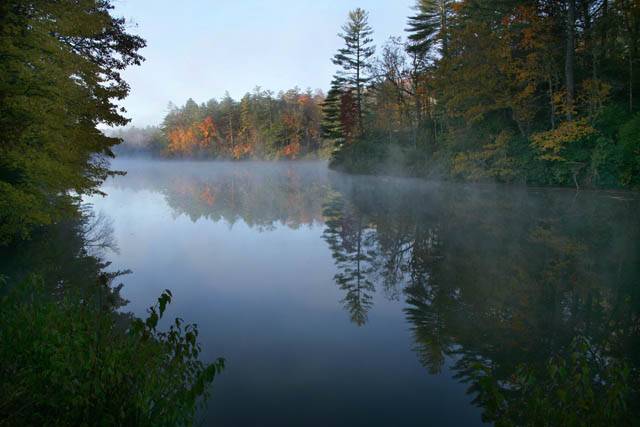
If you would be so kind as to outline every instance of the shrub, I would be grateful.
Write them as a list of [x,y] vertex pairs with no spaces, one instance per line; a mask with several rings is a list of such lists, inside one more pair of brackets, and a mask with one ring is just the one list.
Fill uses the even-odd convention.
[[207,365],[199,361],[198,328],[176,319],[167,332],[156,329],[172,297],[170,290],[162,293],[156,305],[148,310],[148,317],[145,321],[110,310],[107,300],[112,276],[103,273],[99,280],[95,299],[80,298],[72,295],[53,298],[44,290],[43,281],[36,276],[7,292],[0,300],[0,424],[49,425],[186,425],[192,424],[198,404],[204,404],[208,395],[208,386],[224,366],[223,358]]
[[640,187],[640,113],[634,116],[621,127],[620,131],[619,140],[622,152],[621,181],[626,185],[633,187]]

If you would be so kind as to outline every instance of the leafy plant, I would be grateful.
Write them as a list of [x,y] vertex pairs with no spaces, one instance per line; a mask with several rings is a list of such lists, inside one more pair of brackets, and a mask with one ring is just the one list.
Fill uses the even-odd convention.
[[35,276],[6,293],[0,301],[0,425],[14,425],[18,423],[31,425],[190,425],[195,418],[197,406],[206,403],[211,382],[224,369],[224,359],[218,359],[209,365],[199,361],[200,349],[197,325],[186,324],[177,318],[167,331],[160,331],[157,326],[173,296],[167,289],[149,309],[145,321],[111,310],[103,294],[110,289],[111,276],[104,274],[100,276],[95,298],[79,298],[75,295],[66,295],[54,300],[45,290],[42,279]]
[[491,375],[491,369],[477,365],[475,379],[479,386],[479,400],[485,409],[484,417],[486,421],[495,422],[497,426],[543,425],[572,426],[617,425],[634,425],[633,417],[638,415],[637,374],[626,362],[610,357],[606,357],[596,352],[585,338],[577,337],[568,348],[566,354],[556,355],[539,367],[521,365],[508,382],[497,382]]

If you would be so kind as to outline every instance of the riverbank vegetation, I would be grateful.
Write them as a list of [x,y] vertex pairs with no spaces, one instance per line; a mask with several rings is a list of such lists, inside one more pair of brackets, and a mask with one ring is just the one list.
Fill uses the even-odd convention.
[[[97,253],[112,246],[108,226],[103,226],[80,204],[83,195],[99,194],[104,179],[122,173],[110,170],[108,161],[120,139],[104,135],[96,125],[120,126],[129,122],[116,102],[126,97],[130,88],[120,75],[127,66],[140,64],[143,59],[138,51],[146,45],[143,39],[127,32],[128,23],[111,15],[113,7],[109,0],[11,1],[0,2],[0,425],[182,425],[192,423],[198,403],[202,403],[212,379],[223,367],[222,359],[208,365],[200,361],[196,326],[183,324],[179,319],[163,333],[157,326],[172,295],[166,290],[144,320],[120,311],[125,302],[119,295],[120,288],[111,282],[123,272],[107,272],[108,266]],[[22,249],[30,250],[21,257]]]
[[200,398],[209,394],[208,386],[225,365],[222,359],[206,365],[199,360],[200,347],[197,341],[198,329],[193,325],[184,325],[179,318],[167,331],[158,330],[158,324],[172,296],[169,290],[164,292],[145,320],[115,311],[110,301],[122,301],[110,285],[113,274],[101,273],[97,283],[88,283],[86,291],[94,291],[94,295],[68,294],[52,299],[51,290],[44,287],[41,279],[35,276],[14,288],[0,300],[0,375],[0,424],[7,425],[191,425]]
[[413,14],[407,20],[407,38],[391,38],[374,57],[367,12],[359,9],[351,12],[341,34],[345,46],[333,57],[338,69],[323,107],[325,137],[332,139],[337,147],[331,162],[334,168],[352,173],[383,173],[480,181],[487,180],[542,185],[639,188],[640,184],[640,119],[637,94],[640,87],[637,65],[640,30],[640,7],[637,2],[621,0],[538,0],[496,2],[481,0],[418,0]]
[[329,150],[320,133],[321,105],[325,98],[321,91],[302,90],[295,88],[274,96],[273,92],[257,88],[251,93],[247,93],[239,102],[227,95],[220,101],[213,99],[199,105],[191,98],[182,106],[169,105],[169,111],[161,125],[140,129],[135,127],[116,131],[113,135],[123,139],[123,144],[117,149],[118,153],[126,155],[150,155],[155,157],[172,158],[243,159],[286,159],[328,157]]

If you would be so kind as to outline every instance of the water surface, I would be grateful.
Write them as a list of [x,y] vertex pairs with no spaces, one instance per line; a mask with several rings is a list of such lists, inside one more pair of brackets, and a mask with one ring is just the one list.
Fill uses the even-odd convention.
[[431,425],[479,425],[487,415],[477,372],[487,372],[498,383],[514,374],[518,366],[537,366],[568,345],[577,335],[587,336],[593,348],[638,366],[639,248],[638,200],[634,194],[603,193],[444,184],[402,179],[345,176],[328,171],[325,163],[232,163],[119,160],[113,166],[129,173],[106,182],[103,189],[109,196],[87,199],[113,223],[113,238],[120,251],[106,253],[112,269],[131,269],[121,293],[131,303],[125,308],[141,316],[163,289],[171,289],[175,297],[167,315],[199,324],[206,359],[226,357],[227,368],[214,384],[211,402],[202,415],[205,424],[279,426],[287,425],[404,426]]

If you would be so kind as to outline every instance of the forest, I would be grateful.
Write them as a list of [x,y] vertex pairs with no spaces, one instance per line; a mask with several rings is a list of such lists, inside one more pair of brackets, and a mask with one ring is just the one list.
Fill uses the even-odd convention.
[[377,52],[372,40],[374,29],[368,24],[368,12],[358,8],[351,12],[339,35],[345,44],[331,60],[338,67],[327,92],[294,89],[275,95],[258,87],[235,102],[229,95],[200,104],[190,99],[181,108],[171,104],[161,126],[120,130],[112,134],[125,140],[117,152],[125,154],[145,153],[168,158],[278,159],[331,158],[331,168],[350,173],[403,175],[443,179],[600,188],[637,188],[640,184],[640,117],[637,110],[640,73],[635,70],[640,32],[640,6],[636,1],[580,0],[483,1],[419,0],[406,22],[406,37],[391,37]]
[[338,67],[323,107],[323,129],[325,137],[333,140],[336,148],[331,165],[336,169],[357,173],[378,173],[557,186],[637,188],[640,183],[640,119],[637,94],[640,87],[637,65],[640,30],[640,3],[632,0],[496,0],[420,0],[407,22],[406,38],[390,38],[376,57],[367,12],[360,9],[352,11],[340,34],[345,43],[332,60]]
[[199,105],[191,98],[181,107],[170,104],[168,113],[159,127],[155,126],[140,129],[136,127],[116,130],[112,135],[123,140],[123,144],[116,149],[117,153],[127,155],[143,154],[166,158],[198,158],[239,160],[244,159],[289,159],[327,157],[332,145],[322,138],[320,126],[324,96],[321,91],[314,92],[309,89],[303,92],[297,88],[276,94],[258,87],[252,93],[248,93],[238,102],[227,93],[221,101],[213,99]]

